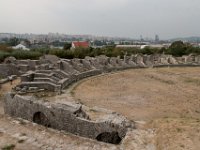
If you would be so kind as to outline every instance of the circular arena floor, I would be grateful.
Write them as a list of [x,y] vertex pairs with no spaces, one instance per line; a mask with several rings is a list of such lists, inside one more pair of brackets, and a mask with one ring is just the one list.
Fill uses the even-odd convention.
[[[140,124],[134,132],[126,137],[128,137],[125,141],[126,149],[132,149],[139,139],[140,146],[142,141],[146,141],[143,146],[153,143],[157,149],[162,150],[162,149],[171,150],[189,150],[187,149],[195,150],[200,149],[200,71],[200,67],[187,67],[185,68],[164,68],[142,69],[136,69],[95,77],[90,78],[81,82],[73,89],[72,93],[76,100],[92,108],[97,106],[100,107],[115,111],[122,114],[128,118],[135,121]],[[135,149],[146,149],[141,147]],[[145,135],[143,131],[148,131]]]
[[108,74],[87,79],[76,86],[72,91],[75,99],[88,106],[92,108],[96,106],[109,109],[117,112],[133,120],[142,120],[146,121],[158,118],[177,117],[185,117],[200,118],[200,91],[199,93],[200,85],[200,68],[190,68],[184,67],[186,68],[162,68],[140,69],[136,69],[128,70],[111,74]]

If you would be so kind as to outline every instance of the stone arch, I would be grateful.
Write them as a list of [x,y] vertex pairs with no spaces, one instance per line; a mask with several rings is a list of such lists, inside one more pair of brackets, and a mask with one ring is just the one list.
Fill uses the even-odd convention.
[[107,143],[115,144],[119,144],[121,142],[122,138],[120,136],[119,138],[118,132],[104,132],[100,134],[95,138],[99,141],[101,141]]
[[39,111],[39,112],[34,113],[33,118],[33,122],[47,127],[51,127],[50,122],[49,124],[49,119],[47,117],[44,113]]

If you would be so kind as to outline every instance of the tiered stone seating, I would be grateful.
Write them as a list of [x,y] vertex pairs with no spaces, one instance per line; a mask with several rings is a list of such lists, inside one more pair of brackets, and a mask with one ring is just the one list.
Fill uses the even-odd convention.
[[[106,72],[108,72],[120,70],[132,68],[157,67],[167,66],[186,65],[196,65],[200,64],[200,57],[194,56],[193,55],[185,57],[176,58],[169,55],[141,55],[137,54],[137,55],[128,56],[124,56],[124,59],[120,59],[119,57],[111,57],[111,58],[104,56],[98,56],[94,58],[92,57],[87,57],[84,59],[74,59],[70,60],[66,59],[57,59],[56,57],[57,62],[45,60],[46,61],[41,60],[39,61],[43,63],[39,66],[37,61],[30,64],[36,64],[39,70],[32,72],[28,72],[21,76],[23,82],[18,86],[22,88],[25,86],[28,87],[32,87],[36,86],[36,87],[51,91],[60,91],[68,86],[73,83],[84,78],[100,74]],[[25,66],[29,66],[27,62],[25,60]],[[49,62],[49,64],[45,63]],[[18,61],[21,62],[23,61]]]

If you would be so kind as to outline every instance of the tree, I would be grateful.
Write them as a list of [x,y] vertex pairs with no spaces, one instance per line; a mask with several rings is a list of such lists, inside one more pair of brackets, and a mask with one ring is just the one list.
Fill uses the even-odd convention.
[[65,50],[69,50],[71,47],[71,43],[65,43],[63,49]]
[[169,53],[170,53],[175,56],[181,56],[186,54],[187,47],[186,44],[185,44],[181,41],[177,41],[173,42],[169,48]]
[[8,41],[8,45],[11,46],[15,46],[19,44],[20,43],[20,39],[19,39],[15,37],[13,38],[12,38]]

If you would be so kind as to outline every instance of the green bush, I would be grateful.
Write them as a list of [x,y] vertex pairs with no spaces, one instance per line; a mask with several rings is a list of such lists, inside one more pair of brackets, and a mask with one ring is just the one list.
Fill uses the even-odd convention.
[[7,145],[2,148],[2,150],[14,150],[15,146],[14,144],[9,144],[11,145]]
[[39,49],[33,49],[30,51],[38,52],[44,55],[45,54],[49,54],[50,49],[46,48],[41,48]]
[[136,48],[117,48],[114,46],[109,46],[101,48],[93,49],[95,48],[78,48],[70,50],[70,49],[65,50],[57,49],[51,49],[47,48],[35,49],[29,51],[19,50],[14,50],[9,47],[5,45],[0,45],[0,59],[1,63],[6,57],[12,56],[18,59],[37,59],[41,56],[47,54],[55,55],[61,58],[70,59],[76,58],[80,58],[82,59],[86,57],[86,56],[95,57],[101,55],[105,55],[109,57],[115,57],[120,56],[122,59],[124,55],[128,55],[129,56],[134,54],[138,54],[138,53],[151,55],[152,54],[163,54],[161,53],[169,54],[175,56],[177,56],[188,55],[192,53],[195,54],[200,54],[200,48],[198,47],[194,47],[191,45],[187,43],[183,43],[182,41],[176,41],[168,48],[160,48],[162,49],[157,48],[145,47],[144,49]]
[[4,52],[0,51],[0,62],[3,62],[6,57],[10,56],[10,53],[6,52]]
[[9,55],[15,57],[17,59],[39,59],[40,56],[41,58],[42,54],[40,52],[30,51],[18,50],[16,50],[14,51]]

